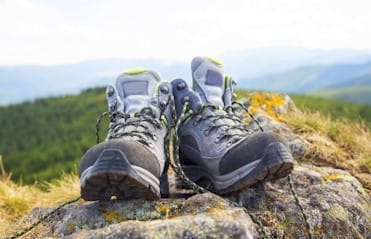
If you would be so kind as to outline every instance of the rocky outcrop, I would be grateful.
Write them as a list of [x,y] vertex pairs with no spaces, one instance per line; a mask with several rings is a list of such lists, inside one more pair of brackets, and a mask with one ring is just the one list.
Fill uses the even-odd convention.
[[[233,195],[223,198],[212,193],[194,194],[189,190],[181,190],[183,197],[176,197],[154,201],[139,200],[99,202],[81,202],[69,205],[59,210],[45,221],[40,227],[25,237],[32,238],[48,237],[67,238],[371,238],[371,217],[370,196],[364,189],[359,181],[346,171],[327,167],[319,167],[301,163],[297,163],[290,177],[267,183],[253,186]],[[285,95],[279,95],[282,99],[271,97],[273,103],[265,106],[264,111],[257,111],[253,112],[267,131],[272,131],[280,135],[287,140],[294,155],[299,159],[305,152],[305,141],[291,131],[279,118],[276,114],[289,111],[296,110],[290,98]],[[23,219],[25,226],[37,220],[51,210],[38,207]],[[170,178],[172,195],[179,195],[179,190],[174,186],[175,178],[171,173]],[[255,125],[256,131],[259,126]],[[274,105],[275,101],[279,106]]]
[[241,192],[238,196],[238,200],[261,221],[265,226],[269,227],[271,238],[308,238],[310,233],[315,238],[369,238],[370,222],[370,200],[369,196],[358,181],[348,173],[344,171],[325,167],[316,167],[308,165],[297,165],[291,176],[291,182],[286,178],[274,183],[268,183],[263,187],[251,188]]
[[[329,168],[306,165],[297,165],[291,176],[291,184],[287,178],[249,188],[235,195],[231,195],[226,199],[211,193],[197,194],[188,198],[164,199],[157,201],[132,200],[128,201],[90,202],[70,205],[64,208],[44,222],[43,229],[36,237],[43,236],[69,238],[265,238],[309,238],[310,233],[314,238],[370,238],[370,198],[357,180],[345,171]],[[50,210],[47,209],[35,209],[28,217],[35,220]]]
[[[371,238],[370,229],[371,215],[369,195],[364,191],[361,184],[347,172],[330,168],[305,165],[297,165],[291,175],[290,182],[287,177],[274,182],[249,188],[235,195],[230,195],[227,200],[211,193],[198,194],[185,199],[162,199],[158,201],[133,200],[127,201],[91,202],[70,205],[64,208],[44,222],[42,230],[35,237],[43,236],[69,238],[309,238],[309,234],[314,238]],[[27,217],[34,220],[46,213],[50,209],[36,209]]]
[[[70,238],[205,238],[209,236],[227,235],[231,238],[254,238],[257,234],[255,226],[250,217],[246,214],[242,208],[234,207],[227,201],[211,193],[199,194],[186,199],[162,199],[158,201],[131,200],[127,201],[93,202],[80,204],[70,205],[62,209],[55,215],[50,218],[44,223],[43,236]],[[29,218],[36,219],[49,211],[46,209],[36,209],[30,213]]]

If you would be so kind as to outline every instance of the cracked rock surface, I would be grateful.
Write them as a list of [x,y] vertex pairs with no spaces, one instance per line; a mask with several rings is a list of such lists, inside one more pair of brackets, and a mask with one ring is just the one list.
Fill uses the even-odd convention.
[[[371,238],[371,210],[370,197],[358,180],[346,171],[327,167],[319,167],[301,163],[297,163],[290,177],[283,178],[274,182],[259,184],[224,198],[211,193],[207,193],[194,195],[190,190],[175,187],[177,180],[174,174],[169,175],[170,188],[173,195],[188,193],[186,197],[175,196],[157,201],[133,200],[126,201],[92,202],[77,203],[66,206],[50,217],[34,232],[26,234],[25,238],[125,238],[284,238],[321,238]],[[306,151],[305,140],[291,131],[284,123],[264,114],[255,114],[266,131],[274,132],[282,136],[287,142],[294,156],[299,161]],[[276,114],[297,110],[289,97],[283,94],[281,98],[270,97],[280,104],[278,108],[266,103],[266,111]],[[28,224],[36,221],[51,210],[46,208],[36,208],[22,220]],[[258,125],[252,126],[259,130]]]
[[[317,167],[303,164],[296,165],[291,176],[292,187],[307,219],[303,215],[290,188],[288,177],[263,185],[259,185],[244,190],[237,194],[230,195],[229,199],[245,207],[247,212],[221,197],[211,193],[198,194],[185,199],[162,199],[158,201],[130,200],[126,201],[90,202],[69,205],[60,210],[43,224],[43,233],[36,236],[64,238],[262,238],[266,235],[270,238],[309,238],[308,224],[314,238],[370,238],[370,199],[360,183],[346,171],[323,167]],[[35,220],[50,210],[37,208],[27,216]]]

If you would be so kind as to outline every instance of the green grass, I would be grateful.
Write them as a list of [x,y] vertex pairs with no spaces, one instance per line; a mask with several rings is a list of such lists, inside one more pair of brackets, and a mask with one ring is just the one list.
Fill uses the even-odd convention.
[[358,122],[362,122],[371,128],[371,106],[363,104],[353,103],[346,102],[334,100],[301,95],[289,95],[293,100],[298,108],[302,110],[308,110],[312,112],[318,112],[333,119],[337,119],[344,118],[352,120]]
[[[315,97],[308,95],[301,95],[289,94],[292,99],[297,107],[301,110],[305,111],[309,111],[313,113],[317,112],[322,115],[327,116],[333,119],[339,119],[343,118],[356,121],[365,123],[371,129],[371,105],[356,103],[347,102],[338,100]],[[236,92],[239,99],[245,96],[252,91],[237,89]]]
[[346,101],[351,102],[356,102],[371,105],[371,87],[369,86],[354,86],[352,87],[348,87],[333,89],[320,91],[310,92],[309,95],[311,96],[323,98],[333,99]]
[[[95,144],[95,125],[97,117],[100,113],[106,110],[106,103],[103,88],[87,90],[79,95],[54,98],[40,99],[31,103],[29,102],[0,108],[0,153],[4,158],[4,166],[7,171],[12,173],[12,178],[18,181],[20,180],[26,183],[32,183],[36,181],[50,180],[59,177],[63,171],[70,172],[77,168],[80,158],[87,149]],[[103,123],[102,126],[107,125]],[[103,129],[102,138],[104,133]]]

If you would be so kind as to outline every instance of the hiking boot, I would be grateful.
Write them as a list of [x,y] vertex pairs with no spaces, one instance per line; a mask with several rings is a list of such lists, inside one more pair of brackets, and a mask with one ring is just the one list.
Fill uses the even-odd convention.
[[167,132],[167,120],[170,120],[170,108],[168,104],[169,97],[172,93],[170,83],[160,82],[160,78],[157,73],[144,69],[134,69],[126,72],[117,78],[115,86],[109,85],[106,92],[108,104],[108,110],[111,116],[111,120],[107,137],[105,141],[94,146],[88,150],[82,158],[79,171],[82,198],[88,201],[101,200],[110,200],[113,196],[119,199],[141,198],[146,199],[160,199],[160,176],[166,173],[166,159],[164,149],[164,139]]
[[[180,142],[179,147],[179,155],[183,170],[190,179],[200,185],[216,193],[223,194],[234,192],[259,182],[263,182],[285,177],[291,172],[294,162],[292,156],[284,142],[276,135],[271,133],[255,132],[249,129],[247,125],[243,123],[241,117],[235,113],[232,107],[233,83],[230,77],[224,77],[222,63],[215,59],[203,57],[197,57],[192,60],[193,90],[189,88],[186,82],[181,79],[174,80],[172,84],[176,110],[181,122],[177,130]],[[183,108],[187,101],[191,111],[181,115]]]

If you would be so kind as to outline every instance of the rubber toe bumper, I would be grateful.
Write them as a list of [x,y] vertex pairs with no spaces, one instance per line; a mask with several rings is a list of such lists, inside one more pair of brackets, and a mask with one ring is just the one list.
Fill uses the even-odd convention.
[[137,198],[153,200],[159,199],[160,197],[159,179],[145,169],[138,166],[131,165],[125,157],[124,153],[117,149],[111,148],[113,149],[105,149],[99,156],[95,163],[84,170],[80,177],[81,189],[81,197],[88,201],[93,201],[98,200],[103,201],[110,200],[114,196],[118,199],[133,199]]

